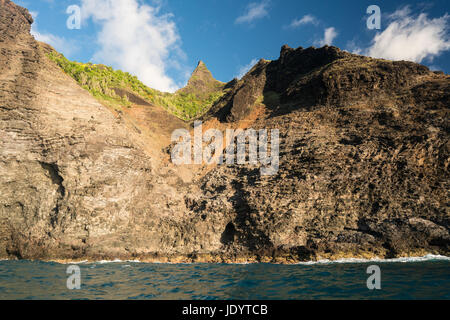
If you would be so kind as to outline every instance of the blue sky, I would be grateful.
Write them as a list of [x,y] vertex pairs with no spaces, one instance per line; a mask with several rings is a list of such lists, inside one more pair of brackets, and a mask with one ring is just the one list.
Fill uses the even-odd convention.
[[[16,0],[15,2],[29,9],[35,17],[33,33],[37,39],[48,42],[72,60],[107,64],[135,74],[149,86],[166,91],[172,91],[184,85],[199,60],[203,60],[216,78],[225,82],[241,75],[260,58],[277,59],[282,45],[287,43],[292,47],[305,47],[331,44],[352,52],[398,60],[412,60],[449,73],[450,69],[449,10],[450,4],[449,0],[419,1],[381,1],[349,0],[345,1],[258,0],[41,0]],[[369,5],[378,5],[381,10],[381,30],[368,30],[366,22],[369,16],[366,12]],[[70,5],[78,5],[81,9],[81,29],[67,29],[66,22],[70,15],[65,12]]]

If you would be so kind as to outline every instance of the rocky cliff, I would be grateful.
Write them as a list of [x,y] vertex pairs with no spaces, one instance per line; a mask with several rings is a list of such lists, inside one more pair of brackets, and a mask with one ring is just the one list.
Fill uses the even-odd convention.
[[[156,105],[135,99],[132,107],[116,112],[102,105],[46,56],[46,47],[37,43],[29,33],[32,19],[26,10],[7,0],[0,1],[0,258],[59,260],[139,259],[143,261],[228,262],[259,261],[284,263],[325,258],[410,256],[428,253],[450,255],[449,214],[449,107],[450,77],[414,63],[385,61],[354,55],[332,47],[297,49],[283,47],[277,61],[262,60],[243,78],[226,84],[223,95],[203,118],[206,128],[280,129],[280,168],[275,176],[261,176],[258,165],[174,166],[167,155],[172,130],[189,126]],[[219,88],[200,63],[198,80],[195,74],[187,90],[206,88],[213,82]]]
[[251,126],[256,129],[277,128],[281,131],[280,168],[277,175],[263,179],[256,168],[249,166],[219,168],[202,179],[204,196],[194,203],[194,210],[217,212],[233,206],[233,242],[241,243],[243,251],[259,252],[265,256],[298,255],[300,259],[329,258],[358,256],[369,257],[375,256],[392,257],[406,255],[420,255],[427,252],[449,254],[449,129],[450,77],[414,63],[379,60],[351,54],[334,47],[295,49],[284,46],[277,61],[260,60],[242,80],[231,83],[231,91],[211,109],[206,119],[219,119],[224,123],[231,124],[244,119],[263,108],[263,113]]
[[[29,33],[32,20],[27,11],[10,2],[2,0],[0,14],[0,195],[0,257],[12,257],[32,259],[60,259],[130,257],[138,252],[167,252],[161,241],[168,241],[167,253],[173,249],[171,239],[162,239],[161,230],[183,223],[184,193],[182,180],[160,161],[161,145],[169,143],[172,129],[185,126],[183,122],[155,107],[141,112],[139,124],[126,114],[114,113],[102,105],[46,57],[44,50]],[[147,118],[152,118],[152,132],[145,136]]]

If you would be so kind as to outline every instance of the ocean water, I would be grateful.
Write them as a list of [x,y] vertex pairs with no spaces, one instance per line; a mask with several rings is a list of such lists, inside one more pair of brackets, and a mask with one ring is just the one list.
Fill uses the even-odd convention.
[[[424,258],[371,261],[350,260],[334,262],[305,263],[293,265],[255,264],[152,264],[135,262],[87,263],[78,264],[81,274],[80,289],[71,290],[67,289],[67,280],[70,275],[65,272],[70,265],[51,263],[24,261],[0,261],[0,299],[151,299],[174,300],[202,299],[206,300],[223,299],[251,300],[256,299],[388,299],[450,299],[450,258],[435,256],[428,256]],[[381,290],[369,290],[366,283],[370,274],[365,273],[369,265],[379,265],[381,273]]]

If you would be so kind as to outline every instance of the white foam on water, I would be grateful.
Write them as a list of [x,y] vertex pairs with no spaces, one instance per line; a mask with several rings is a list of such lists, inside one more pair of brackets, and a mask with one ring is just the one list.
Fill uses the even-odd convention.
[[100,264],[115,263],[120,263],[125,262],[119,259],[116,259],[111,261],[107,260],[102,260],[94,263]]
[[332,264],[355,263],[369,263],[373,262],[382,263],[410,263],[414,262],[435,261],[450,261],[450,257],[439,255],[430,254],[420,257],[405,257],[388,259],[376,258],[369,259],[351,258],[333,260],[323,259],[325,260],[302,262],[296,263],[296,265],[304,265],[327,264]]
[[117,263],[141,263],[141,261],[137,260],[125,260],[115,259],[113,260],[102,260],[94,262],[87,262],[89,263],[100,264]]
[[[83,260],[81,261],[71,261],[63,262],[57,261],[56,263],[65,265],[69,265],[70,263],[70,265],[85,264],[89,263],[89,261],[87,260]],[[54,261],[50,261],[48,262],[52,262]]]
[[[328,264],[332,264],[369,263],[373,262],[382,263],[408,263],[430,261],[450,261],[450,257],[446,256],[438,255],[429,254],[419,257],[406,257],[386,259],[378,258],[367,259],[357,258],[349,258],[333,260],[324,259],[324,260],[312,261],[300,262],[292,264],[294,265],[305,265]],[[118,263],[141,263],[156,264],[179,265],[205,264],[209,263],[187,263],[165,262],[154,262],[150,263],[146,262],[142,262],[138,260],[122,260],[116,259],[111,261],[105,260],[94,262],[89,262],[97,264]],[[252,262],[242,262],[238,263],[225,263],[232,265],[240,265],[259,264]],[[216,264],[223,264],[221,263],[213,263]]]

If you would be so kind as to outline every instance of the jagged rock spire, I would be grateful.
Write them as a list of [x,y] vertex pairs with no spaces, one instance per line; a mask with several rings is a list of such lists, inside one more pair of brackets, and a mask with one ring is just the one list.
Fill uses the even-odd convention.
[[188,93],[203,94],[212,92],[217,90],[217,88],[223,86],[223,83],[215,79],[212,74],[209,70],[204,62],[200,60],[197,65],[190,78],[186,87],[180,89],[181,92]]

